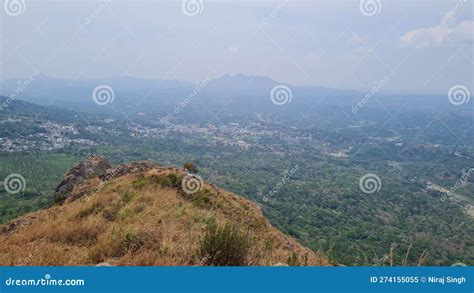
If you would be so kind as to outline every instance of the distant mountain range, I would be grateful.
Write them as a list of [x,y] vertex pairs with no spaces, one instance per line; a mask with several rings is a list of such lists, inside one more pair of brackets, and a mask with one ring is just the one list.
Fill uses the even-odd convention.
[[[190,109],[217,111],[231,111],[236,114],[245,114],[258,112],[269,113],[278,113],[284,109],[290,113],[309,111],[316,107],[334,106],[344,108],[347,113],[362,100],[366,99],[365,108],[380,107],[380,102],[386,107],[399,107],[403,105],[406,109],[433,109],[450,106],[445,96],[399,95],[381,96],[378,91],[373,89],[365,93],[352,90],[345,90],[314,86],[296,86],[274,80],[268,77],[238,74],[233,76],[227,75],[214,79],[206,78],[196,84],[174,80],[145,79],[130,77],[113,77],[97,79],[67,79],[55,78],[40,74],[23,79],[10,79],[4,80],[0,88],[0,95],[9,96],[13,95],[17,98],[38,104],[62,106],[66,109],[113,113],[120,115],[141,112],[150,112],[162,114],[172,114],[178,105],[184,103]],[[92,97],[94,89],[101,85],[109,86],[113,90],[114,100],[105,107],[98,107]],[[284,108],[278,107],[271,98],[283,99]],[[468,107],[451,108],[457,111],[466,111]],[[271,91],[276,88],[275,92]]]

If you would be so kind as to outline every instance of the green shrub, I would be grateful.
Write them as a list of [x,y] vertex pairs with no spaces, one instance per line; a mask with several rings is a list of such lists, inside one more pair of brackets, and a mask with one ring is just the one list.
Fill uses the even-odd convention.
[[307,264],[308,258],[307,254],[300,256],[298,253],[294,252],[288,257],[287,262],[287,264],[290,266],[306,266]]
[[122,199],[125,203],[129,203],[136,195],[136,193],[129,190],[126,191],[121,194]]
[[154,184],[158,184],[162,187],[179,187],[181,183],[181,177],[174,173],[170,173],[166,175],[152,175],[149,180],[150,182]]
[[211,191],[207,189],[203,189],[195,193],[191,196],[189,196],[190,200],[192,201],[194,205],[200,208],[208,209],[212,207],[211,196],[212,195]]
[[147,178],[140,178],[140,177],[132,181],[132,186],[136,189],[141,189],[150,184],[150,180]]
[[247,263],[247,259],[250,248],[250,243],[247,237],[240,232],[239,229],[229,224],[225,224],[222,228],[215,224],[209,224],[205,235],[201,241],[198,254],[204,265],[217,266],[245,266]]
[[198,172],[198,168],[193,163],[189,162],[185,162],[183,166],[183,168],[187,169],[190,173],[192,173],[197,174]]
[[170,180],[166,176],[160,175],[152,175],[150,178],[150,182],[154,184],[158,184],[162,187],[172,187],[172,184]]
[[127,231],[124,236],[121,243],[124,251],[130,252],[134,252],[138,250],[144,245],[146,241],[145,236],[143,233],[135,233],[131,231]]
[[171,174],[167,174],[167,177],[170,181],[172,185],[172,187],[180,187],[183,176],[175,174],[176,173],[169,173]]

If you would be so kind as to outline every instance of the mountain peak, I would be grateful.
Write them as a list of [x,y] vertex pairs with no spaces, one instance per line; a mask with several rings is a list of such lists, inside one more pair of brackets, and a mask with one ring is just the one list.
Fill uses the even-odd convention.
[[171,167],[161,167],[151,162],[133,162],[113,167],[106,158],[94,156],[76,165],[66,174],[55,195],[58,204],[46,209],[31,213],[0,227],[0,265],[13,265],[20,259],[34,255],[28,265],[96,265],[104,262],[111,265],[242,265],[329,265],[328,260],[304,247],[272,226],[263,216],[257,204],[204,181],[197,175],[189,174],[183,169]]
[[211,80],[207,88],[215,91],[226,92],[231,93],[229,92],[245,93],[247,89],[252,88],[253,93],[260,92],[266,92],[270,91],[273,87],[279,84],[277,81],[275,81],[269,77],[264,76],[246,75],[240,73],[235,75],[231,75],[227,74],[218,78]]

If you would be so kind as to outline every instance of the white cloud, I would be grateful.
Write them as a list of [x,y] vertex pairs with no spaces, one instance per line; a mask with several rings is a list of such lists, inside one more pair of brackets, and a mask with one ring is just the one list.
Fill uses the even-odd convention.
[[427,48],[436,47],[451,43],[468,42],[472,42],[474,39],[474,21],[465,21],[453,26],[446,24],[430,27],[421,28],[410,31],[406,33],[401,37],[400,42],[402,46],[407,47]]

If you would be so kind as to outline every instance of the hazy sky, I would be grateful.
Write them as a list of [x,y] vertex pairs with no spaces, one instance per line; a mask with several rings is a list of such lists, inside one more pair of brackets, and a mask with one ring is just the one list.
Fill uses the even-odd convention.
[[243,1],[239,2],[194,0],[160,2],[142,1],[56,1],[2,0],[1,23],[1,79],[30,76],[36,71],[56,77],[78,78],[127,75],[139,77],[196,81],[225,74],[265,75],[277,80],[299,85],[307,84],[341,88],[368,89],[388,76],[391,80],[384,87],[384,91],[409,92],[446,93],[452,85],[462,84],[473,92],[473,1],[402,1],[372,0],[360,1]]

